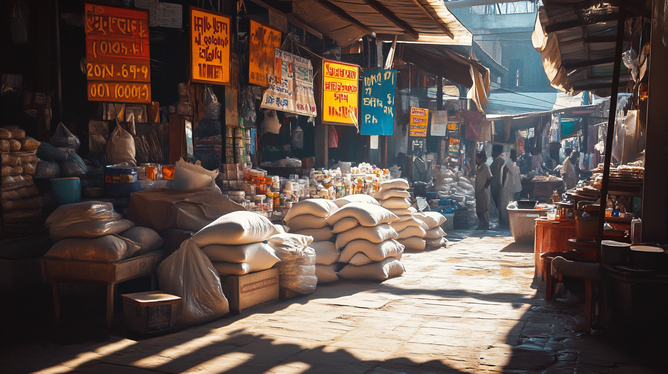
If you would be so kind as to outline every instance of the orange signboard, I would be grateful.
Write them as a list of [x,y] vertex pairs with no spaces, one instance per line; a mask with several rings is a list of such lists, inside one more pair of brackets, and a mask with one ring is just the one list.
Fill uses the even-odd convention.
[[269,76],[274,75],[274,58],[276,48],[280,48],[281,42],[281,32],[275,29],[262,24],[254,20],[250,20],[249,33],[249,83],[265,87],[269,87]]
[[424,108],[415,107],[411,107],[410,118],[409,132],[409,136],[416,137],[427,137],[428,118],[428,114],[429,110]]
[[94,4],[85,4],[86,60],[86,71],[88,83],[88,100],[93,101],[151,103],[149,34],[148,23],[149,16],[147,11]]
[[231,18],[226,15],[197,8],[190,6],[191,56],[191,81],[200,83],[224,85],[230,83],[230,54],[231,32]]
[[351,125],[358,126],[358,103],[359,81],[359,66],[335,61],[323,60],[323,100],[322,121],[327,124],[342,125]]

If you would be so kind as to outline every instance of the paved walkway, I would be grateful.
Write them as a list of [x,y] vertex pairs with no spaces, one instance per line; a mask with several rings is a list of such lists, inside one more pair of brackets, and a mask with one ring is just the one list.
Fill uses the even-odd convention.
[[654,373],[642,356],[632,355],[601,336],[590,334],[578,305],[567,300],[546,302],[542,298],[542,282],[534,280],[532,246],[514,244],[506,231],[489,231],[484,233],[472,231],[469,237],[451,237],[451,246],[434,251],[405,255],[404,262],[407,271],[403,276],[380,283],[346,281],[318,287],[314,294],[263,307],[242,315],[222,319],[165,336],[137,341],[111,335],[100,342],[70,345],[46,343],[33,344],[0,353],[0,373],[40,372],[45,373],[85,372],[122,374],[199,372],[206,373],[464,373],[506,372],[511,373]]

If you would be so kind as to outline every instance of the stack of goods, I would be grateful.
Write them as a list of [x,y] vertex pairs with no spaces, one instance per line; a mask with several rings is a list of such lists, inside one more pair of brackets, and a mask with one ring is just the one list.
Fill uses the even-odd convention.
[[252,212],[242,211],[236,211],[220,217],[193,235],[192,240],[210,260],[218,273],[222,275],[242,275],[265,270],[270,268],[280,260],[271,247],[263,242],[272,236],[279,233],[275,226],[264,216]]
[[430,248],[439,248],[447,245],[446,233],[441,226],[445,223],[446,219],[440,212],[423,212],[415,215],[417,219],[424,223],[426,233],[424,237],[426,241],[426,246]]
[[399,219],[396,215],[381,206],[367,203],[348,203],[342,207],[328,218],[327,222],[333,226],[333,231],[337,233],[336,248],[342,251],[338,262],[348,263],[337,273],[340,278],[382,280],[403,274],[404,270],[403,266],[399,260],[405,247],[396,241],[398,233],[389,225]]
[[280,259],[280,263],[277,266],[279,273],[279,287],[288,290],[301,294],[306,294],[311,293],[315,290],[318,280],[316,273],[316,251],[308,246],[314,241],[312,237],[296,234],[284,233],[275,235],[268,240],[269,245],[275,250],[276,254]]
[[290,233],[309,236],[313,238],[312,248],[316,251],[316,267],[320,275],[321,283],[335,281],[337,279],[333,265],[338,261],[339,253],[332,240],[334,235],[332,228],[327,221],[328,217],[338,210],[338,206],[333,202],[325,199],[310,199],[301,201],[293,206],[285,217],[285,221]]
[[464,176],[462,172],[454,172],[450,170],[446,170],[439,173],[434,176],[434,188],[439,198],[447,198],[465,207],[465,201],[474,201],[475,197],[475,191],[472,182]]
[[0,128],[0,151],[1,165],[0,200],[2,207],[2,215],[0,219],[0,225],[2,229],[2,237],[19,237],[27,235],[34,231],[34,227],[42,227],[44,215],[44,200],[34,184],[33,177],[35,173],[37,163],[36,150],[39,146],[40,142],[25,136],[25,132],[14,126],[4,128]]
[[415,219],[414,215],[418,211],[410,205],[410,194],[408,190],[409,186],[408,182],[404,179],[392,179],[381,183],[379,191],[375,195],[380,201],[380,205],[390,210],[400,218],[391,225],[399,234],[398,239],[407,251],[420,251],[425,249],[425,243],[423,239],[426,231],[420,226],[420,222]]
[[49,231],[51,237],[55,243],[45,257],[73,260],[104,262],[109,263],[144,254],[162,247],[163,240],[155,231],[144,227],[135,227],[134,223],[125,219],[119,214],[115,212],[111,203],[99,202],[92,201],[61,206],[48,217],[45,225]]

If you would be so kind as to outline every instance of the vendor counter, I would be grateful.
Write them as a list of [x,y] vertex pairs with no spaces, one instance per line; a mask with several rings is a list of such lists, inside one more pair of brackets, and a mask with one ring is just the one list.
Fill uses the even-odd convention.
[[565,252],[570,250],[568,240],[575,237],[575,222],[572,218],[564,221],[549,220],[543,216],[535,220],[535,239],[534,244],[535,266],[535,275],[539,277],[542,273],[542,263],[540,255],[549,252]]

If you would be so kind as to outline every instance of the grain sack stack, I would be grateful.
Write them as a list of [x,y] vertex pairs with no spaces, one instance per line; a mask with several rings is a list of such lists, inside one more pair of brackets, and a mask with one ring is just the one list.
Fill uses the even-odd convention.
[[86,202],[61,206],[48,217],[45,224],[54,242],[56,242],[45,256],[51,258],[111,263],[150,252],[162,247],[163,240],[156,232],[148,228],[136,227],[133,222],[123,219],[120,214],[114,212],[113,204],[104,202]]
[[277,266],[279,273],[279,287],[300,294],[308,294],[314,291],[319,280],[316,276],[316,253],[314,249],[308,246],[313,242],[313,237],[298,234],[284,233],[272,236],[268,241],[269,245],[275,250],[276,254],[280,259],[280,262]]
[[280,261],[275,252],[265,241],[274,235],[279,233],[275,226],[265,217],[257,213],[244,211],[237,211],[222,216],[193,235],[193,241],[209,259],[219,275],[243,275],[268,269]]
[[319,283],[325,283],[338,280],[336,273],[335,265],[338,260],[340,252],[334,245],[332,228],[327,221],[329,216],[338,210],[338,206],[332,201],[324,199],[309,199],[301,201],[293,206],[285,217],[285,221],[290,233],[309,236],[313,238],[311,246],[315,251],[316,270]]
[[405,246],[405,251],[421,251],[425,249],[425,243],[423,238],[425,234],[425,230],[420,226],[420,222],[412,216],[418,211],[411,206],[410,200],[409,186],[408,182],[404,179],[399,178],[386,181],[381,183],[379,191],[374,195],[380,201],[380,205],[390,210],[399,217],[398,221],[392,223],[392,227],[398,232],[398,241]]
[[422,222],[426,232],[424,237],[428,248],[435,248],[446,247],[448,240],[444,237],[447,235],[441,226],[445,223],[446,219],[440,212],[422,212],[415,214],[415,218]]
[[400,260],[404,247],[395,240],[399,234],[389,225],[399,219],[395,214],[379,205],[355,202],[344,205],[327,219],[328,223],[333,226],[333,230],[337,235],[335,244],[337,249],[342,251],[338,262],[347,263],[338,273],[340,278],[355,279],[383,280],[403,274],[404,270]]

